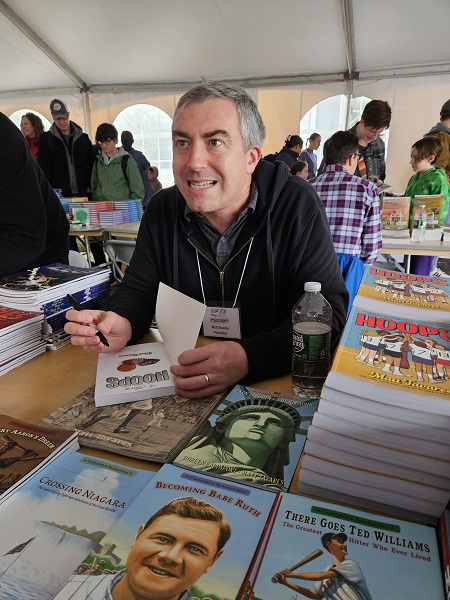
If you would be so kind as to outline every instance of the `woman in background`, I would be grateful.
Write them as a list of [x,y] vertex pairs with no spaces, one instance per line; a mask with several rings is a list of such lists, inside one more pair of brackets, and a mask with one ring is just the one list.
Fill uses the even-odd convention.
[[316,176],[317,170],[317,155],[313,152],[320,147],[321,142],[321,138],[320,134],[316,133],[312,133],[308,139],[307,142],[309,141],[309,147],[302,151],[298,159],[304,161],[308,164],[308,175],[307,179],[310,179]]
[[37,158],[38,150],[38,144],[39,138],[44,131],[44,127],[42,122],[40,118],[33,113],[29,112],[22,116],[20,128],[35,159]]
[[285,162],[290,168],[294,162],[298,160],[303,147],[303,142],[302,138],[298,135],[289,135],[285,141],[285,145],[280,152],[276,156],[275,160]]

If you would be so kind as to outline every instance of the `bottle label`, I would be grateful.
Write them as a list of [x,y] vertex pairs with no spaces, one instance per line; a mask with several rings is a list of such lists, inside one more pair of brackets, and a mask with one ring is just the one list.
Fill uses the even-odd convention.
[[293,357],[309,361],[321,360],[329,357],[330,355],[331,328],[327,327],[322,324],[317,324],[322,326],[320,327],[321,332],[325,328],[325,332],[311,333],[303,331],[299,331],[298,327],[294,327],[293,332]]

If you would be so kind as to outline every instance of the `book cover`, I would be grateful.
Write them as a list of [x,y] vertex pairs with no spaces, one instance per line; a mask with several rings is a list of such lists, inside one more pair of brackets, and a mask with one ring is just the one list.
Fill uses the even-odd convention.
[[59,286],[88,277],[93,277],[103,272],[108,273],[108,269],[96,270],[86,268],[70,266],[59,263],[40,267],[5,276],[0,278],[0,289],[3,294],[17,295],[17,292],[38,292]]
[[64,427],[77,429],[81,445],[105,450],[149,461],[166,462],[175,454],[221,399],[219,394],[200,399],[187,399],[177,395],[150,398],[140,401],[96,407],[94,401],[94,385],[40,421],[44,427]]
[[409,312],[405,310],[406,318],[398,317],[352,307],[330,372],[326,381],[328,387],[353,393],[360,397],[362,408],[366,399],[419,409],[445,415],[450,415],[450,384],[447,373],[450,354],[450,325],[422,320],[418,321],[410,318]]
[[121,518],[102,540],[100,552],[92,552],[54,598],[58,600],[75,600],[96,597],[103,598],[108,589],[112,597],[131,598],[200,598],[213,597],[217,600],[229,600],[237,597],[263,533],[276,496],[273,492],[228,481],[201,473],[197,473],[171,465],[164,465]]
[[299,496],[283,494],[275,523],[250,597],[262,600],[291,600],[298,597],[321,598],[337,598],[357,600],[421,600],[425,599],[444,600],[444,596],[435,529],[429,527]]
[[0,306],[0,330],[2,337],[6,334],[12,331],[33,323],[38,322],[43,320],[43,315],[39,312],[34,312]]
[[38,467],[42,462],[50,457],[61,446],[71,442],[76,435],[73,430],[65,429],[54,429],[27,423],[0,413],[0,495],[13,485]]
[[426,228],[431,229],[439,227],[441,218],[444,201],[444,194],[438,194],[436,195],[416,195],[414,198],[414,204],[424,204],[427,212],[427,221]]
[[67,450],[18,490],[1,506],[0,519],[2,534],[0,540],[0,586],[2,600],[44,600],[51,599],[78,565],[89,552],[98,548],[98,544],[105,534],[130,506],[135,498],[152,477],[154,473],[132,469],[114,463]]
[[185,447],[173,461],[177,464],[237,480],[280,490],[284,490],[288,488],[305,441],[307,430],[319,401],[238,385],[233,388],[204,425],[191,439]]
[[128,346],[117,352],[111,353],[101,353],[98,358],[98,363],[94,396],[96,406],[104,406],[119,403],[150,399],[158,396],[174,394],[176,388],[169,368],[173,363],[168,354],[164,342],[155,342]]
[[385,196],[382,201],[382,205],[380,217],[383,236],[388,236],[392,234],[398,235],[402,237],[409,237],[409,223],[411,199],[410,197],[389,197]]
[[366,266],[354,303],[354,306],[380,311],[394,312],[396,306],[401,308],[395,312],[401,316],[407,308],[408,314],[439,321],[444,319],[443,312],[450,313],[450,279],[442,277],[436,277],[410,274],[372,266]]

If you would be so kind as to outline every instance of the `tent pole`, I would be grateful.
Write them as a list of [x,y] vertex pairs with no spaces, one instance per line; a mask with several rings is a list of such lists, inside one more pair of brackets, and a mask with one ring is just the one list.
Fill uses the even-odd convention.
[[351,108],[351,102],[353,98],[353,79],[349,77],[347,84],[347,106],[345,124],[345,129],[346,131],[349,127]]
[[89,102],[88,91],[84,89],[81,90],[83,106],[84,120],[84,132],[91,138],[91,130],[90,109]]

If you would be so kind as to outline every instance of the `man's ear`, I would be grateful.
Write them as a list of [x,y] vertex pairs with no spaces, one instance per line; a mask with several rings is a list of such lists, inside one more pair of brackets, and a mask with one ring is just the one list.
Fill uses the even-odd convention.
[[145,524],[141,524],[138,529],[136,534],[135,537],[133,544],[135,543],[145,529]]
[[258,146],[254,146],[249,150],[247,152],[247,173],[252,174],[261,158],[262,154],[261,148]]
[[[221,550],[217,552],[213,559],[213,563],[212,561],[211,566],[218,560],[223,553],[224,551],[224,549],[221,549]],[[209,571],[209,568],[208,569]]]

